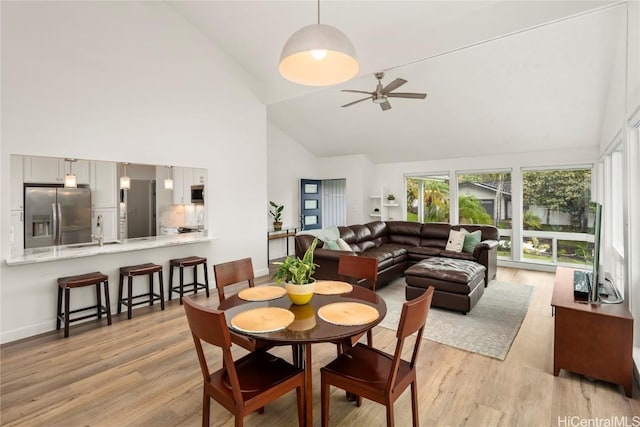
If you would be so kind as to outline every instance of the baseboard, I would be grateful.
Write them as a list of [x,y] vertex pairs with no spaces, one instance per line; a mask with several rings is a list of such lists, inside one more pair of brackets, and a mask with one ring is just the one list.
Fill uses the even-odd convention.
[[32,337],[43,333],[50,332],[55,329],[55,320],[51,321],[51,320],[32,325],[3,332],[0,335],[0,344],[4,344],[23,339]]

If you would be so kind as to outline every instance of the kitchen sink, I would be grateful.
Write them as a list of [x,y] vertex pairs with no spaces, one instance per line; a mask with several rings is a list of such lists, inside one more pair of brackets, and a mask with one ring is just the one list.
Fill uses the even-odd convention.
[[[85,243],[69,245],[65,246],[68,248],[80,248],[91,247],[95,247],[99,246],[99,242],[87,242]],[[107,246],[117,244],[121,244],[121,242],[119,241],[111,241],[109,242],[105,242],[104,241],[103,246]]]

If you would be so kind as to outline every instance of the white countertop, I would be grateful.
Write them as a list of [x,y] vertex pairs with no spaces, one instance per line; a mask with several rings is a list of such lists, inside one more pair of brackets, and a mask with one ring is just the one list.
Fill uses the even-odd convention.
[[107,254],[156,248],[161,247],[181,245],[206,242],[214,240],[214,237],[209,237],[203,232],[156,236],[121,240],[116,242],[105,242],[103,246],[99,246],[97,242],[62,246],[56,246],[40,248],[25,249],[17,253],[12,253],[10,258],[5,259],[8,265],[17,265],[38,263],[65,259],[86,257]]

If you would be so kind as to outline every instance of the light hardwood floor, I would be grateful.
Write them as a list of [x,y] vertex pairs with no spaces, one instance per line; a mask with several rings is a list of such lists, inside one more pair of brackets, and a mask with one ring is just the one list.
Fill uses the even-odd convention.
[[[1,346],[1,425],[9,426],[196,426],[201,424],[201,397],[202,377],[182,307],[174,299],[163,312],[158,305],[134,311],[133,319],[127,320],[125,315],[115,316],[112,327],[101,326],[93,322],[71,328],[71,337],[63,340],[62,333],[52,333]],[[549,273],[500,268],[497,280],[529,284],[535,287],[528,313],[505,361],[500,361],[428,341],[423,340],[418,369],[420,424],[426,426],[572,426],[581,419],[614,418],[633,422],[633,416],[640,416],[640,402],[636,385],[633,399],[626,398],[621,387],[562,371],[559,377],[552,376],[553,322],[550,305],[554,275]],[[343,393],[333,389],[331,401],[331,426],[384,426],[384,407],[366,400],[359,409],[345,399]],[[263,426],[297,426],[294,392],[267,406],[263,415],[255,413],[245,418],[246,425]],[[313,347],[314,383],[314,421],[320,426],[319,368],[335,357],[335,346],[318,344]],[[396,426],[411,425],[410,399],[407,391],[395,404]],[[376,326],[374,341],[377,347],[392,353],[395,342],[393,331]],[[215,402],[211,404],[211,426],[233,426],[233,418]],[[290,349],[285,347],[273,351],[290,361]],[[218,297],[213,291],[209,302],[214,304]],[[217,353],[210,352],[217,364]]]

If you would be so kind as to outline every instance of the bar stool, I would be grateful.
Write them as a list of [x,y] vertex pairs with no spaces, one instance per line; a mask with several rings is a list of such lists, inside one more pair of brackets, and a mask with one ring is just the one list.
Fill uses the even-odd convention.
[[[108,325],[112,325],[108,286],[108,276],[99,272],[95,272],[87,274],[58,278],[58,303],[56,323],[56,330],[61,329],[61,322],[64,322],[64,337],[69,337],[69,324],[78,321],[94,317],[101,319],[103,314],[107,314],[107,321]],[[97,305],[71,310],[70,309],[70,289],[88,286],[96,285],[96,291]],[[76,313],[92,309],[96,309],[96,313],[83,316],[71,319],[70,315]],[[105,305],[102,305],[100,287],[102,283],[104,288]],[[64,313],[62,309],[63,290],[64,292]]]
[[[164,289],[162,267],[163,266],[151,263],[138,265],[121,267],[120,270],[119,287],[118,302],[118,313],[121,313],[122,304],[127,306],[127,318],[131,319],[133,306],[148,303],[150,307],[154,302],[159,300],[161,305],[161,310],[164,310]],[[137,295],[133,295],[132,285],[134,276],[140,276],[143,275],[149,275],[149,292]],[[153,292],[154,284],[154,279],[153,275],[157,272],[159,276],[159,294]],[[128,277],[128,293],[126,298],[123,297],[124,277]],[[141,301],[133,302],[133,299],[143,298],[147,297],[149,298]]]
[[[192,290],[195,295],[199,289],[205,289],[207,299],[209,296],[209,287],[207,265],[207,259],[203,257],[192,256],[189,257],[170,260],[170,279],[169,300],[171,300],[173,291],[180,295],[180,304],[182,304],[182,298],[184,294],[184,290],[186,287],[188,291]],[[188,284],[184,284],[184,267],[193,267],[194,281]],[[197,274],[197,266],[202,264],[204,268],[204,277],[205,283],[198,283]],[[173,284],[173,271],[174,267],[179,267],[179,285],[174,287]]]

